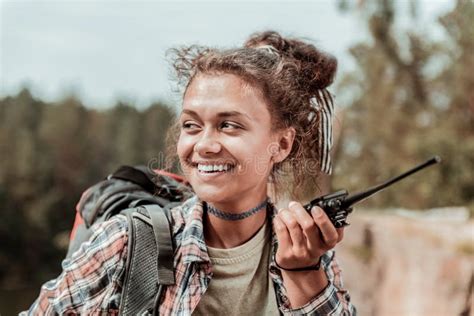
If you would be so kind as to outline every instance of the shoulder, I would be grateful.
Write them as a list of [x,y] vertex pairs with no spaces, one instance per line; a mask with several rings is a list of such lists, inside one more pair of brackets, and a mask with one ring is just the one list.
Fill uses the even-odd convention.
[[58,314],[80,314],[107,313],[111,311],[118,311],[122,281],[124,274],[127,251],[128,233],[128,222],[125,216],[118,215],[105,222],[92,226],[93,235],[86,242],[82,243],[79,249],[73,253],[71,257],[63,260],[62,265],[63,271],[58,277],[43,284],[38,298],[30,308],[28,314],[39,314],[43,315]]
[[106,237],[111,237],[122,238],[127,236],[128,230],[128,221],[125,215],[120,214],[115,216],[104,222],[98,224],[92,227],[92,229],[94,232],[90,240],[94,240],[96,242],[105,241]]
[[126,243],[128,234],[128,221],[125,215],[117,215],[104,222],[96,224],[92,227],[93,233],[92,237],[90,239],[90,243],[93,245],[98,245],[111,244],[119,242],[122,243]]
[[77,252],[73,254],[71,258],[63,261],[63,269],[68,270],[74,269],[92,258],[105,262],[110,261],[116,262],[118,260],[122,260],[125,258],[127,251],[126,251],[128,240],[128,219],[123,215],[117,215],[104,222],[93,225],[92,228],[93,233],[89,240],[83,243]]

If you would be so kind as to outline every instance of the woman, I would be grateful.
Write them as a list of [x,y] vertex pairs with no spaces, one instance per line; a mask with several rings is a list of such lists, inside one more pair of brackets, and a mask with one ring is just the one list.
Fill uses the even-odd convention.
[[[336,68],[335,60],[319,51],[313,46],[296,39],[286,39],[272,31],[251,36],[243,49],[218,50],[195,47],[176,50],[175,67],[178,77],[184,88],[182,111],[179,117],[179,129],[176,150],[184,175],[197,195],[172,211],[172,231],[175,247],[176,285],[167,287],[161,298],[159,309],[160,315],[209,315],[220,314],[243,315],[303,314],[326,315],[354,314],[355,310],[342,286],[341,274],[331,249],[343,238],[343,229],[335,229],[321,208],[314,208],[309,215],[299,202],[290,202],[288,206],[277,211],[267,196],[269,182],[274,184],[276,198],[281,190],[278,180],[282,170],[288,168],[294,177],[295,190],[315,174],[307,174],[309,165],[320,159],[324,144],[321,133],[321,113],[330,106],[331,99],[325,88],[332,82]],[[127,220],[119,215],[98,227],[90,241],[63,264],[63,272],[58,278],[45,284],[31,311],[41,313],[118,313],[127,250]]]

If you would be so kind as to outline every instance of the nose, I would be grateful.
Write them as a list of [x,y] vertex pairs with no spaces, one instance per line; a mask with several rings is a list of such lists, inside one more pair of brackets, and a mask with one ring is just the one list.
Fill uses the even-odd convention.
[[221,145],[220,143],[209,130],[202,135],[202,136],[196,143],[194,147],[194,152],[198,153],[201,156],[217,153],[221,151]]

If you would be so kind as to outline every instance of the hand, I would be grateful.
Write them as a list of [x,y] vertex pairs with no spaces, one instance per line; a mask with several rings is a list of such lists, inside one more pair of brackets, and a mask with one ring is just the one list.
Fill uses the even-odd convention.
[[273,222],[279,245],[276,255],[276,260],[279,266],[285,269],[290,269],[303,268],[316,265],[323,254],[337,245],[343,238],[344,228],[335,228],[326,214],[320,207],[313,207],[310,214],[306,211],[300,203],[292,201],[287,208],[280,209]]

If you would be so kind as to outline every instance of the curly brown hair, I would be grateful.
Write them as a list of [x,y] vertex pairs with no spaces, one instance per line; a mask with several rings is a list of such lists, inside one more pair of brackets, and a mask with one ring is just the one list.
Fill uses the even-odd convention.
[[[295,128],[296,134],[292,149],[288,157],[282,162],[275,165],[271,173],[271,179],[274,183],[275,195],[278,196],[281,191],[281,181],[286,175],[290,176],[293,187],[290,193],[297,198],[300,187],[307,185],[315,185],[320,168],[320,128],[321,108],[332,106],[333,99],[327,88],[333,81],[338,64],[334,57],[318,49],[313,45],[296,38],[285,38],[273,30],[251,35],[242,48],[223,50],[193,45],[170,50],[177,81],[183,95],[194,78],[199,74],[234,74],[261,91],[267,103],[272,120],[274,130],[290,127]],[[176,162],[176,145],[179,134],[179,124],[174,124],[167,137],[169,162]]]

